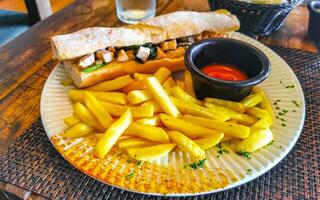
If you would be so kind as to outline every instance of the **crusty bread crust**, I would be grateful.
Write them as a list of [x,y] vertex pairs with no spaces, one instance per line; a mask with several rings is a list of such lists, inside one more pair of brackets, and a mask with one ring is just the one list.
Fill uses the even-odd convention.
[[136,25],[133,25],[116,28],[96,27],[84,29],[70,34],[58,35],[51,38],[51,42],[53,57],[60,60],[65,60],[74,59],[82,56],[110,46],[116,46],[118,47],[134,45],[141,45],[148,42],[154,43],[155,44],[170,39],[183,37],[198,34],[204,31],[209,31],[217,33],[223,33],[230,31],[238,30],[240,25],[237,17],[225,10],[220,10],[213,12],[204,12],[180,11],[152,18]]
[[169,68],[168,69],[173,72],[179,71],[185,69],[184,62],[184,57],[180,57],[178,58],[166,58],[154,60],[150,60],[142,64],[139,63],[133,60],[128,62],[121,63],[115,62],[110,63],[92,72],[88,73],[82,72],[78,66],[76,61],[65,61],[63,62],[67,71],[70,75],[73,80],[75,85],[79,88],[82,88],[90,86],[100,82],[112,79],[122,75],[137,73],[153,73],[157,71],[161,67]]

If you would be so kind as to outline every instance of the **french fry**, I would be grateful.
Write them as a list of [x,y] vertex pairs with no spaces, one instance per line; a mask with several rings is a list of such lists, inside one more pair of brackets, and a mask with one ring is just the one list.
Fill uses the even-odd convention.
[[162,112],[162,110],[159,104],[154,100],[150,100],[146,102],[141,105],[142,106],[148,105],[152,105],[154,108],[154,113],[158,113]]
[[173,143],[169,143],[171,144],[163,144],[147,147],[129,148],[127,149],[127,153],[133,158],[137,160],[146,161],[150,161],[158,159],[163,157],[169,153],[176,145]]
[[192,123],[202,126],[221,132],[226,133],[224,134],[239,138],[246,138],[249,136],[250,132],[250,128],[246,126],[242,125],[234,124],[217,120],[208,119],[189,115],[185,115],[181,118]]
[[127,98],[130,104],[132,105],[136,105],[152,99],[152,95],[146,90],[134,90],[130,92],[129,92],[127,96]]
[[124,93],[129,93],[130,91],[137,90],[145,90],[146,88],[146,87],[143,80],[145,79],[141,80],[139,80],[132,83],[122,88],[121,91],[126,92]]
[[175,86],[170,89],[172,96],[173,96],[177,98],[181,99],[187,102],[190,102],[195,104],[202,105],[202,103],[192,96],[186,92],[181,89],[180,87],[176,86]]
[[112,80],[106,81],[87,88],[87,90],[94,91],[103,91],[105,92],[117,90],[129,85],[133,83],[135,81],[128,75],[124,75],[126,76],[121,76],[116,78]]
[[234,139],[235,139],[235,137],[228,135],[224,135],[224,136],[221,141],[221,142],[230,141]]
[[196,116],[209,118],[224,121],[225,121],[231,118],[227,115],[223,113],[219,113],[217,114],[213,112],[206,108],[199,105],[184,101],[180,99],[173,97],[171,97],[172,102],[173,102],[180,112],[184,114],[188,114]]
[[78,102],[73,105],[73,109],[74,115],[84,123],[101,131],[105,131],[105,129],[98,121],[89,110],[87,107],[86,107],[81,103]]
[[221,99],[213,98],[205,98],[204,100],[205,102],[214,104],[226,107],[235,111],[238,112],[242,113],[245,112],[244,106],[241,103],[232,101],[225,100]]
[[142,80],[152,75],[148,74],[144,74],[138,73],[134,73],[134,75],[133,75],[135,80],[137,81]]
[[235,119],[236,120],[240,123],[246,125],[251,125],[255,123],[256,122],[256,118],[246,114],[240,113],[230,109],[224,107],[209,103],[204,103],[206,107],[214,113],[222,115],[220,114],[222,114],[230,116],[231,119]]
[[262,97],[262,100],[259,105],[261,108],[267,111],[268,111],[272,118],[273,118],[273,112],[272,107],[269,100],[268,99],[266,95],[263,90],[257,87],[254,87],[253,90],[255,93],[260,93]]
[[125,130],[128,128],[132,121],[132,115],[130,109],[127,109],[119,119],[111,124],[102,137],[100,138],[95,147],[95,155],[101,159],[105,157],[105,156],[110,150],[114,145]]
[[193,97],[195,97],[194,88],[193,89],[193,84],[190,72],[187,70],[185,70],[184,75],[185,91],[190,95]]
[[136,123],[144,125],[155,126],[161,126],[162,124],[160,119],[159,116],[152,116],[154,117],[147,118],[143,118],[136,121]]
[[257,121],[252,127],[251,125],[251,131],[255,131],[261,129],[266,129],[271,127],[273,123],[273,120],[271,116],[267,116],[267,117],[262,118]]
[[168,77],[164,83],[162,85],[164,89],[168,89],[176,85],[175,84],[175,83],[172,77]]
[[255,93],[248,96],[239,102],[242,103],[245,109],[246,110],[255,106],[260,103],[263,99],[263,98],[260,92],[256,93]]
[[64,117],[64,122],[69,128],[80,122],[80,120],[75,116],[70,116],[65,118]]
[[[154,107],[151,105],[140,105],[142,106],[134,107],[130,107],[133,117],[134,118],[141,118],[152,117],[154,113]],[[118,117],[122,115],[128,107],[110,103],[108,102],[104,102],[100,101],[101,105],[113,116],[114,116]]]
[[96,118],[103,128],[108,128],[111,123],[113,119],[112,118],[108,112],[94,96],[90,93],[86,91],[84,93],[84,102],[86,106]]
[[199,161],[205,159],[206,155],[205,156],[205,151],[200,148],[202,147],[199,146],[193,141],[189,138],[183,134],[177,131],[168,131],[168,135],[170,139],[170,141],[174,142],[179,148],[186,152],[188,152],[191,157],[194,161]]
[[164,90],[161,85],[159,81],[154,77],[148,77],[145,81],[148,91],[150,92],[155,100],[160,106],[161,108],[164,112],[165,113],[171,116],[176,117],[180,116],[180,113],[176,107],[172,102],[169,97]]
[[87,135],[91,133],[94,129],[87,125],[83,123],[78,123],[70,128],[61,134],[65,138],[73,138],[82,137]]
[[[106,101],[112,103],[123,105],[127,104],[127,98],[126,94],[118,92],[98,92],[90,91],[91,94],[101,101]],[[85,90],[69,90],[69,97],[74,101],[83,103],[84,101],[84,95],[83,95]]]
[[122,148],[127,148],[140,147],[144,147],[156,145],[156,143],[154,142],[149,141],[141,138],[133,137],[135,138],[131,138],[123,140],[119,142],[119,147]]
[[203,137],[211,135],[213,135],[217,137],[222,137],[220,136],[224,134],[217,131],[192,123],[189,122],[185,120],[177,118],[175,118],[165,114],[160,114],[160,118],[163,124],[168,128],[172,130],[180,131],[182,133],[191,138],[199,137]]
[[154,74],[154,76],[159,82],[161,84],[171,75],[171,71],[169,69],[162,67],[158,69]]
[[[122,89],[123,92],[128,93],[133,90],[145,90],[146,88],[146,86],[144,82],[144,79],[142,79],[134,82],[127,86],[123,88]],[[156,77],[160,83],[163,83],[167,77],[169,77],[171,73],[167,68],[162,68],[164,67],[160,68],[154,73],[154,77]]]
[[236,149],[237,152],[253,152],[261,148],[269,143],[273,140],[273,135],[270,129],[259,129],[261,130],[254,131],[251,133],[249,137],[239,142]]
[[162,128],[158,127],[151,126],[145,125],[140,124],[133,122],[128,128],[125,133],[125,134],[129,135],[136,136],[147,139],[147,140],[162,143],[169,143],[169,138],[166,132]]
[[221,142],[224,137],[223,135],[220,135],[220,137],[217,137],[213,135],[205,137],[202,138],[196,139],[193,140],[193,141],[204,150],[206,150],[216,145]]
[[185,84],[183,80],[178,80],[180,79],[176,80],[176,85],[182,89],[183,90],[185,90]]
[[270,113],[269,115],[268,111],[262,109],[257,107],[253,107],[251,108],[247,110],[246,109],[246,113],[250,115],[258,118],[262,118],[270,116]]

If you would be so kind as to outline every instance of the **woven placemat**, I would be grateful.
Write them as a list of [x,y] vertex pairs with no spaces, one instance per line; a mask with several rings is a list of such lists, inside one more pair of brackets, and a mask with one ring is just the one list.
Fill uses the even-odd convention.
[[[287,197],[291,199],[320,199],[320,89],[320,55],[297,50],[272,47],[292,68],[298,77],[303,88],[306,100],[306,104],[307,114],[304,129],[297,143],[294,148],[284,160],[270,171],[253,181],[233,189],[214,194],[195,197],[190,197],[185,199],[284,199]],[[36,123],[31,126],[15,143],[10,146],[8,151],[0,157],[0,180],[16,185],[48,198],[59,199],[147,199],[158,199],[161,197],[154,197],[128,192],[106,185],[87,176],[74,168],[65,161],[57,152],[53,147],[47,137],[39,119]]]

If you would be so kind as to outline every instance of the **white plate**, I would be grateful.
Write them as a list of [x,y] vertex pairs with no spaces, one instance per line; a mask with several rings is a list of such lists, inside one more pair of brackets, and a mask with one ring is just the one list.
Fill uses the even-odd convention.
[[[68,96],[68,90],[74,88],[73,86],[64,87],[59,82],[67,77],[62,65],[57,66],[52,72],[47,80],[42,93],[41,102],[41,116],[43,125],[50,140],[62,156],[74,166],[83,172],[107,184],[127,190],[146,194],[176,196],[194,195],[211,193],[233,188],[256,178],[269,170],[285,157],[295,144],[301,132],[303,126],[305,115],[305,105],[304,96],[300,84],[295,75],[288,65],[276,54],[271,50],[259,42],[239,33],[232,33],[230,37],[252,44],[264,52],[270,60],[272,67],[271,74],[263,83],[259,85],[266,93],[270,101],[274,102],[279,99],[282,101],[277,104],[281,108],[289,111],[284,118],[286,126],[283,126],[280,119],[276,118],[274,124],[271,129],[274,135],[275,144],[265,147],[252,155],[252,159],[247,159],[239,156],[232,152],[217,158],[217,150],[213,148],[207,152],[207,157],[206,168],[195,170],[184,166],[188,163],[189,157],[186,153],[180,152],[171,152],[168,157],[152,163],[144,163],[140,166],[130,163],[126,163],[126,154],[118,154],[118,148],[108,155],[106,160],[101,161],[91,156],[92,148],[90,144],[94,143],[92,138],[69,140],[64,140],[59,135],[66,127],[63,122],[63,118],[72,114],[72,103]],[[135,173],[134,177],[128,180],[124,177],[133,170]],[[279,111],[274,104],[272,105],[276,116]],[[298,102],[302,106],[298,107],[291,100]],[[248,169],[252,169],[252,173],[246,174]],[[289,85],[294,85],[294,88],[285,88]],[[72,154],[75,150],[79,154]]]

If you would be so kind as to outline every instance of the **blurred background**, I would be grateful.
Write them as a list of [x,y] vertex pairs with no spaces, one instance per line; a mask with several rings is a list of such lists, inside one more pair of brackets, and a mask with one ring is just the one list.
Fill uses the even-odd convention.
[[44,19],[54,13],[74,2],[76,0],[0,0],[0,46],[3,45],[14,38],[28,29],[37,22]]

